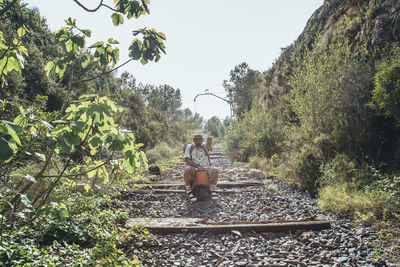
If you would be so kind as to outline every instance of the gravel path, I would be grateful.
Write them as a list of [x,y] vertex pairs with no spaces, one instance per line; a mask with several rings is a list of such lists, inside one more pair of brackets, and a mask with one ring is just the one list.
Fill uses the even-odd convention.
[[[266,184],[265,188],[259,187],[246,187],[254,191],[237,194],[219,194],[218,201],[212,201],[189,203],[184,194],[141,194],[125,192],[121,196],[122,208],[128,213],[131,218],[140,217],[153,217],[157,218],[174,217],[180,217],[201,218],[210,221],[248,221],[281,220],[289,219],[294,220],[305,218],[314,215],[324,215],[331,221],[332,225],[331,229],[319,231],[298,231],[294,233],[242,233],[234,231],[228,234],[213,235],[208,233],[197,234],[189,233],[185,234],[155,235],[153,241],[133,243],[128,249],[129,253],[140,260],[144,266],[397,266],[387,262],[376,248],[377,233],[369,228],[359,226],[353,227],[349,218],[318,210],[314,199],[310,198],[306,193],[290,188],[280,181],[273,178],[263,178]],[[213,165],[220,167],[220,180],[231,181],[247,180],[259,177],[259,172],[236,168],[232,164],[227,158],[221,157],[213,160]],[[168,172],[156,183],[166,183],[183,182],[182,176],[184,165]]]

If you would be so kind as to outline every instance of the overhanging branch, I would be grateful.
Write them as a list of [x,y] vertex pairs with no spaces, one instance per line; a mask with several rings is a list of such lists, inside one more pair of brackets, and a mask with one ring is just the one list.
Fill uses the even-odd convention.
[[103,4],[103,0],[101,0],[99,4],[96,8],[92,9],[87,8],[87,7],[82,4],[77,0],[73,0],[73,1],[86,11],[89,12],[95,12],[100,9],[100,8]]
[[78,83],[91,81],[100,77],[106,74],[108,74],[122,67],[132,61],[133,60],[132,58],[130,59],[124,63],[117,67],[115,67],[115,68],[108,71],[104,71],[98,75],[90,78],[84,79],[79,80],[72,83],[72,85],[78,84]]

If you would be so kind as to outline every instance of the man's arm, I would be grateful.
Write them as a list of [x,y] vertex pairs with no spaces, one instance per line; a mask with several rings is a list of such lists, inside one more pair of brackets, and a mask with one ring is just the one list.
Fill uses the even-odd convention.
[[206,147],[208,151],[212,151],[212,139],[213,138],[209,137],[207,139]]
[[201,165],[196,163],[192,160],[189,158],[184,158],[185,163],[190,166],[194,168],[199,168],[197,169],[202,170],[204,169]]

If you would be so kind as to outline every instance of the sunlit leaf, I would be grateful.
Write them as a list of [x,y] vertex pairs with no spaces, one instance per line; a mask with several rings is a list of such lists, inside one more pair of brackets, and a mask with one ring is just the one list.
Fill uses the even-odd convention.
[[99,41],[95,43],[90,46],[89,48],[96,48],[101,47],[105,44],[104,43],[103,41]]
[[116,40],[112,38],[109,38],[108,41],[109,44],[118,44],[120,43]]
[[51,72],[54,67],[54,63],[53,61],[49,61],[46,65],[45,67],[46,75],[49,76],[50,76],[50,74]]
[[40,160],[45,161],[46,159],[45,155],[37,152],[34,152],[35,156],[37,156]]
[[36,183],[37,182],[35,178],[32,176],[28,174],[27,173],[24,177],[25,179],[31,182]]
[[92,188],[87,184],[86,183],[83,187],[86,192],[90,192],[88,191]]
[[32,207],[33,197],[31,195],[23,194],[19,197],[21,198],[21,202],[27,207]]
[[166,37],[164,33],[160,32],[157,33],[159,37],[160,37],[164,40],[166,40]]
[[97,173],[98,169],[95,169],[95,170],[88,172],[87,175],[89,179],[93,178]]
[[23,37],[26,33],[26,29],[23,25],[23,27],[18,28],[17,33],[18,37]]
[[122,15],[118,13],[113,13],[111,17],[112,19],[112,23],[113,21],[114,26],[117,26],[124,23],[124,19]]

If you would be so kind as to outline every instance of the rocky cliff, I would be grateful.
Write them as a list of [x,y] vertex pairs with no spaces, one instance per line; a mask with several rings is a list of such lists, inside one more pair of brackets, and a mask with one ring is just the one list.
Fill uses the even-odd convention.
[[303,32],[293,44],[286,48],[270,70],[265,73],[265,78],[266,82],[264,88],[259,94],[259,100],[266,103],[267,109],[270,109],[282,103],[282,96],[286,94],[290,89],[290,85],[288,85],[288,78],[291,74],[294,66],[293,57],[295,54],[299,55],[307,49],[312,50],[320,44],[322,46],[334,42],[340,42],[349,41],[354,49],[364,49],[371,54],[371,62],[378,60],[380,52],[400,42],[400,0],[326,0],[320,8],[316,10],[308,22]]

